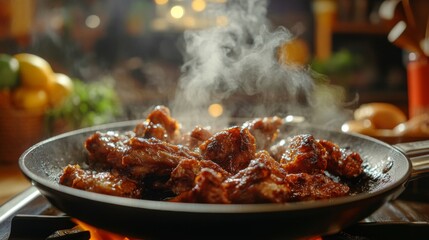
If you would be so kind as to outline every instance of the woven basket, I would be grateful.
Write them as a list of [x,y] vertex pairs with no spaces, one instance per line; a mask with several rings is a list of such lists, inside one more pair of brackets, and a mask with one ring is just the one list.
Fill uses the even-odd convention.
[[0,163],[5,164],[17,163],[20,156],[25,150],[34,144],[43,139],[44,135],[44,111],[36,111],[32,112],[14,109],[14,108],[6,105],[0,104]]

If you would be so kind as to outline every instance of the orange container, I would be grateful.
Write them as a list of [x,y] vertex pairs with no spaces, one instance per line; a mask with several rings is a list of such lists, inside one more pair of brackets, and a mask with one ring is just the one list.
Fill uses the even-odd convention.
[[312,4],[313,11],[315,16],[315,54],[317,59],[324,60],[328,59],[331,55],[332,49],[332,29],[336,18],[337,6],[335,0],[314,0]]
[[410,62],[409,62],[407,66],[408,84],[409,117],[411,118],[415,116],[419,115],[423,113],[429,113],[429,62],[426,58]]
[[20,155],[28,148],[39,141],[43,139],[45,133],[44,122],[44,112],[40,111],[26,111],[13,108],[8,102],[8,94],[3,91],[0,95],[0,164],[10,164],[17,163]]

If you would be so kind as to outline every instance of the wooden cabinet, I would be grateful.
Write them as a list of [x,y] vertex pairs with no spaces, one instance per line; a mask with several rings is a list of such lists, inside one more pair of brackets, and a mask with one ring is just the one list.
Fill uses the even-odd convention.
[[[347,87],[350,99],[357,95],[359,104],[370,102],[386,102],[395,104],[406,112],[408,104],[406,71],[405,67],[403,50],[389,42],[387,38],[390,28],[380,19],[375,15],[382,0],[313,0],[313,9],[315,25],[314,58],[323,61],[328,61],[339,51],[346,50],[350,52],[352,56],[361,59],[361,66],[347,76],[339,75],[344,79],[339,79],[336,75],[334,81],[346,81],[339,84]],[[347,2],[356,4],[350,6],[350,12],[358,11],[353,7],[357,7],[356,2],[360,2],[361,7],[366,7],[365,16],[353,17],[347,16],[347,14],[339,12],[343,6],[338,5]],[[317,9],[316,3],[324,5],[322,9]]]
[[387,36],[388,33],[390,29],[385,25],[381,23],[375,24],[364,22],[359,23],[359,22],[355,23],[351,22],[345,22],[335,21],[332,27],[332,32],[333,34],[337,33],[352,34],[375,35],[380,35]]
[[[384,23],[379,17],[373,17],[378,14],[378,8],[382,1],[383,0],[313,0],[313,10],[315,26],[315,57],[321,59],[326,59],[330,57],[332,53],[334,36],[336,34],[365,35],[369,37],[372,35],[381,35],[386,37],[390,29]],[[346,9],[340,5],[349,5],[351,9]],[[364,9],[355,9],[359,7]],[[350,3],[345,4],[346,1]],[[347,15],[353,15],[354,17]]]

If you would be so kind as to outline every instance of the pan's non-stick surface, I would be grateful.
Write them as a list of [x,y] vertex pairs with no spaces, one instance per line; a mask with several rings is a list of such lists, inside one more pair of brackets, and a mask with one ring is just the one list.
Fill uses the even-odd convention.
[[245,204],[235,205],[175,203],[159,201],[130,199],[99,194],[66,187],[58,184],[58,178],[64,166],[75,163],[84,164],[86,153],[83,144],[86,138],[96,131],[119,130],[131,130],[135,125],[136,121],[129,121],[80,130],[57,136],[35,145],[26,151],[20,158],[20,166],[23,172],[50,202],[56,207],[67,214],[97,227],[136,237],[194,237],[225,236],[260,236],[265,239],[301,237],[334,233],[368,216],[386,202],[398,196],[403,190],[411,173],[411,165],[406,157],[391,146],[370,138],[307,127],[294,129],[290,134],[311,133],[317,138],[329,140],[360,153],[365,162],[365,174],[359,181],[350,183],[356,191],[355,195],[335,199],[281,204]]

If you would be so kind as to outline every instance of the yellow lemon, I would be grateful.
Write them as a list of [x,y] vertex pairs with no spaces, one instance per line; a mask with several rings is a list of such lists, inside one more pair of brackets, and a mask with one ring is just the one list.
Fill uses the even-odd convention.
[[63,103],[66,98],[72,93],[73,89],[73,83],[70,77],[64,74],[60,73],[55,73],[54,76],[54,80],[52,84],[47,88],[48,97],[50,106],[54,107],[59,106]]
[[33,54],[27,53],[20,53],[15,55],[14,54],[14,58],[18,60],[20,68],[19,73],[20,80],[23,87],[42,88],[47,88],[53,81],[53,71],[49,63],[44,59],[39,56]]
[[48,96],[45,90],[41,89],[33,88],[20,87],[15,89],[12,93],[12,100],[14,105],[18,108],[26,110],[43,111],[48,107]]

